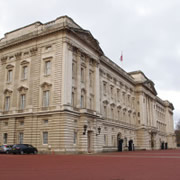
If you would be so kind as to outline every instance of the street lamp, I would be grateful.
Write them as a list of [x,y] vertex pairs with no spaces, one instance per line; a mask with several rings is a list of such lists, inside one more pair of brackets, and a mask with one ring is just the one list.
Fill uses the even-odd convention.
[[83,126],[84,130],[83,135],[85,135],[87,130],[87,127],[89,126],[85,125],[84,124],[84,128]]
[[97,127],[99,128],[96,130],[98,130],[98,134],[96,134],[96,136],[100,135],[101,131],[101,127]]

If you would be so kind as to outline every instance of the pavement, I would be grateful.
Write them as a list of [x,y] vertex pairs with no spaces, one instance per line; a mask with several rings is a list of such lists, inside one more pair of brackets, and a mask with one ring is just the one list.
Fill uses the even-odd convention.
[[104,153],[96,154],[68,155],[12,155],[0,154],[0,180],[180,180],[180,149],[175,150],[164,150],[125,152]]

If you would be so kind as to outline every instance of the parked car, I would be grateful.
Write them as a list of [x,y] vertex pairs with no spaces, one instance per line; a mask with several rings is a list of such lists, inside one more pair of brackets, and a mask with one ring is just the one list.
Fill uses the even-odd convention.
[[13,145],[3,145],[1,146],[0,147],[0,153],[4,153],[9,154],[12,149]]
[[34,153],[32,154],[37,154],[38,152],[37,148],[36,148],[29,144],[16,144],[14,145],[13,146],[11,152],[11,153],[16,154],[29,154]]

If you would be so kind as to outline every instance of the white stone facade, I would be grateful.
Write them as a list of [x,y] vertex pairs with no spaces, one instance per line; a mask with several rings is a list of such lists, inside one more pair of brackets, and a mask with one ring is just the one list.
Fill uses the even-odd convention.
[[89,31],[83,29],[67,16],[63,16],[45,24],[38,22],[5,34],[4,38],[0,40],[0,144],[29,143],[37,147],[40,152],[52,152],[56,153],[63,152],[79,153],[80,152],[119,151],[138,149],[146,149],[175,148],[176,146],[173,125],[173,106],[170,102],[161,100],[157,95],[153,82],[146,77],[141,71],[127,73],[106,57],[100,47],[98,42]]

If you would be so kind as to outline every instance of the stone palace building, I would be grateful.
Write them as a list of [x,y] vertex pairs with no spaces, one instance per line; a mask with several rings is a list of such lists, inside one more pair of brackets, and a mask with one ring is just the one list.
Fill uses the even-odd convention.
[[70,18],[66,16],[62,16],[53,21],[46,23],[37,22],[7,33],[0,41],[0,145],[5,144],[25,143],[34,145],[42,152],[56,153],[65,152],[72,153],[110,151],[119,151],[139,149],[164,149],[176,147],[173,123],[173,113],[174,107],[169,101],[165,101],[159,98],[155,89],[154,84],[142,71],[126,72],[107,57],[104,54],[97,41],[88,30],[83,29]]

